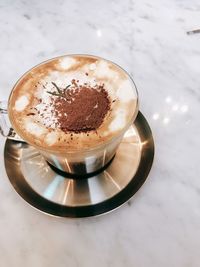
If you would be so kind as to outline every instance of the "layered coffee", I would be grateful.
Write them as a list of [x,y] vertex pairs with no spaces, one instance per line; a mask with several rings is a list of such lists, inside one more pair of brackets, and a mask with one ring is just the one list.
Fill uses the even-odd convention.
[[19,135],[29,143],[41,149],[53,151],[74,151],[93,148],[102,144],[106,143],[121,132],[131,121],[136,113],[137,103],[137,97],[136,92],[133,88],[134,85],[127,73],[118,66],[111,62],[98,57],[74,55],[56,58],[43,63],[35,67],[23,76],[15,86],[10,96],[9,103],[9,117],[14,128]]

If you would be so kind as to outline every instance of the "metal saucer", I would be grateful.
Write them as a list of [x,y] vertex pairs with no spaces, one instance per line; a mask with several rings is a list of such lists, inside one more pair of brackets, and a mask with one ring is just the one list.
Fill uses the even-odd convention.
[[65,177],[56,173],[46,162],[36,149],[27,144],[7,139],[4,152],[6,172],[11,183],[19,195],[32,206],[45,213],[61,217],[74,217],[72,218],[95,216],[108,212],[118,207],[130,199],[142,185],[146,179],[148,175],[152,165],[154,154],[154,144],[151,130],[144,116],[139,112],[134,124],[127,131],[116,153],[115,157],[109,166],[103,171],[95,176],[85,179],[78,180]]

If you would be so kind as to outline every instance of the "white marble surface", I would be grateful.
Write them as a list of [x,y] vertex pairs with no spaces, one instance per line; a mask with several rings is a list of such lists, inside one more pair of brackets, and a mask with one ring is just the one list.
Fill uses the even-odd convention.
[[15,193],[6,176],[3,160],[4,138],[0,139],[0,266],[59,267],[65,266],[76,267],[100,266],[153,267],[157,266],[168,267],[199,267],[200,227],[200,140],[200,77],[199,73],[200,61],[200,34],[189,36],[185,34],[187,30],[200,28],[200,2],[196,0],[189,1],[183,0],[166,1],[162,0],[109,1],[103,0],[50,1],[0,0],[0,99],[6,99],[15,81],[27,70],[34,65],[44,60],[61,54],[78,53],[86,53],[98,55],[113,60],[129,71],[133,76],[140,92],[140,109],[149,121],[153,131],[156,145],[156,153],[154,165],[147,181],[129,203],[108,215],[96,218],[72,220],[49,217],[33,209]]

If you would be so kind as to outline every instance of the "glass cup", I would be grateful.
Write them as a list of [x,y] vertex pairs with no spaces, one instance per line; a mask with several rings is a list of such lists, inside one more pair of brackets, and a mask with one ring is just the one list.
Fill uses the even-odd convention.
[[[92,146],[86,149],[72,150],[66,148],[66,151],[62,152],[54,151],[50,150],[34,145],[35,148],[42,154],[46,161],[58,169],[73,175],[78,175],[82,176],[94,173],[104,168],[111,162],[122,139],[125,133],[134,121],[137,115],[138,111],[138,94],[136,86],[133,80],[129,76],[132,82],[132,87],[134,91],[136,98],[136,107],[134,113],[132,117],[123,128],[119,133],[109,140],[99,145]],[[9,114],[10,104],[8,99],[8,102],[0,101],[0,133],[4,136],[11,139],[15,140],[19,142],[27,142],[27,140],[23,140],[18,136],[16,128],[12,126],[12,122],[9,121]],[[31,69],[20,78],[18,82],[19,82],[33,69]],[[39,66],[45,62],[38,65]],[[13,89],[14,91],[15,85]]]

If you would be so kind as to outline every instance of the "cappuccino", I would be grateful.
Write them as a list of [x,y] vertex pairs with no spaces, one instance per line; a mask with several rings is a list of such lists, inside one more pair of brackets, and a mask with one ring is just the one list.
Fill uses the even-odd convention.
[[9,117],[14,128],[21,138],[25,140],[30,144],[45,150],[56,152],[87,150],[108,142],[116,136],[120,134],[127,125],[130,125],[136,113],[137,105],[137,97],[133,82],[127,73],[114,63],[101,58],[83,55],[72,55],[55,58],[36,66],[23,76],[15,86],[10,96],[9,103]]

